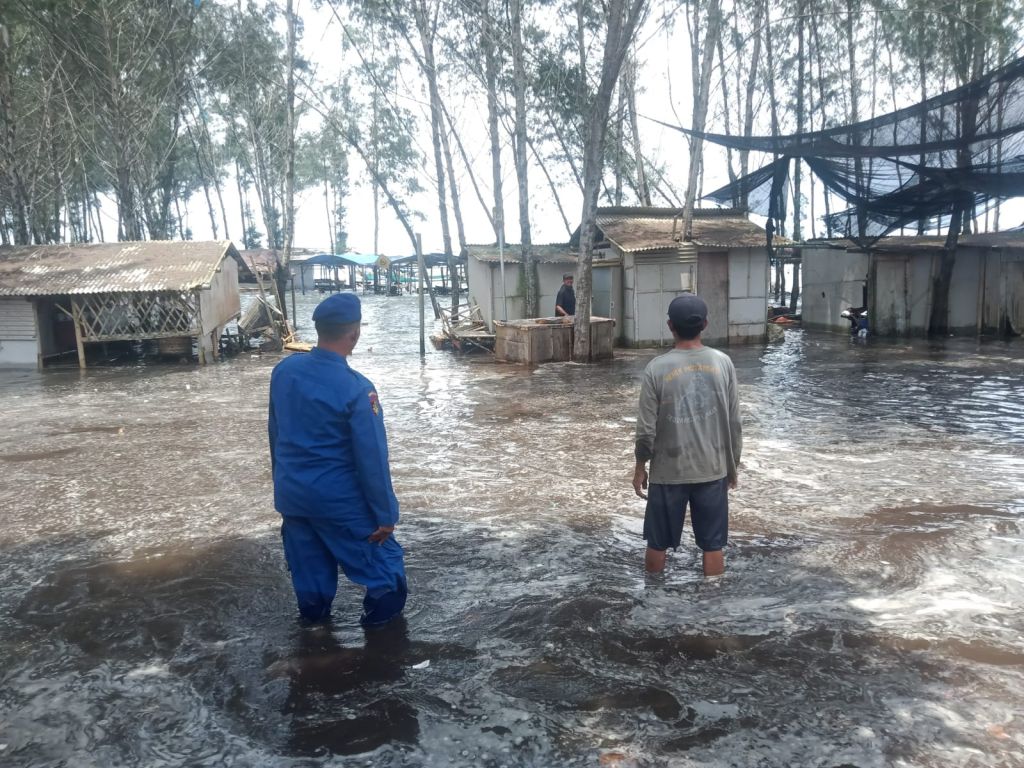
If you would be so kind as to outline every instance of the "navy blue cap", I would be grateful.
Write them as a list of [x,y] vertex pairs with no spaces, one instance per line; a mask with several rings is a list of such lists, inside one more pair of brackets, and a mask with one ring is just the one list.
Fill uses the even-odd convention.
[[707,318],[708,309],[704,300],[696,294],[686,292],[673,299],[668,308],[668,316],[676,330],[701,328]]
[[314,310],[312,317],[313,321],[340,325],[358,322],[361,320],[361,301],[355,293],[337,293],[330,296],[321,302]]

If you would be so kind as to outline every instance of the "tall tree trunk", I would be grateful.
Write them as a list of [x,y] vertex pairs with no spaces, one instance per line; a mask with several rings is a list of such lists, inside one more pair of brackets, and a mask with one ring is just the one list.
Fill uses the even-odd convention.
[[198,90],[193,86],[192,91],[196,112],[197,124],[203,128],[198,143],[205,153],[206,160],[210,178],[213,184],[218,201],[225,239],[231,239],[229,222],[224,201],[218,164],[215,155],[205,110]]
[[[925,19],[923,18],[917,23],[918,37],[918,46],[917,53],[919,98],[922,103],[927,99],[927,83],[928,61],[930,54],[925,52],[924,45],[924,27]],[[919,141],[923,146],[927,139],[927,123],[923,114],[920,119]],[[926,219],[918,220],[917,235],[924,235],[926,228]],[[923,151],[919,158],[919,165],[925,166],[927,158]]]
[[[722,94],[721,112],[723,117],[725,135],[732,135],[731,104],[729,92],[729,85],[730,73],[726,65],[726,59],[720,34],[716,46],[718,57],[719,84]],[[734,167],[733,148],[726,147],[726,169],[729,183],[734,183],[738,178]],[[732,203],[733,208],[738,206],[738,200],[734,199]],[[738,102],[739,96],[738,90],[736,96]]]
[[[943,335],[950,332],[949,317],[950,293],[960,234],[968,231],[973,217],[973,194],[968,191],[961,191],[953,207],[947,236],[941,258],[939,270],[932,282],[932,309],[929,322],[929,333]],[[960,135],[964,142],[957,151],[956,164],[958,168],[968,168],[972,162],[968,144],[977,132],[979,97],[975,95],[960,106],[957,117],[961,127]],[[985,42],[977,40],[970,59],[968,71],[959,73],[961,85],[981,76],[984,63]],[[976,18],[972,21],[975,29],[982,29],[983,3],[976,3]]]
[[[391,191],[386,179],[375,168],[375,161],[352,133],[339,128],[340,134],[349,145],[359,155],[371,176],[371,180],[376,188],[384,195],[410,240],[413,251],[417,251],[418,245],[416,234],[408,214],[398,199]],[[435,317],[440,317],[440,307],[431,285],[428,281],[427,286]]]
[[[854,21],[855,13],[859,13],[859,8],[855,8],[855,0],[846,0],[845,26],[847,39],[847,50],[849,81],[850,111],[849,122],[856,125],[860,120],[859,97],[859,79],[856,56],[857,42]],[[858,205],[856,210],[857,222],[857,234],[859,239],[863,240],[866,235],[866,224],[865,213],[862,205]],[[858,157],[854,159],[855,173],[855,178],[858,189],[863,189],[864,179],[863,160]],[[852,137],[856,146],[861,146],[862,138],[859,132]]]
[[490,0],[480,0],[481,44],[484,56],[484,69],[486,92],[488,132],[490,145],[492,184],[494,200],[492,219],[496,242],[503,244],[505,240],[505,223],[501,166],[501,149],[499,135],[498,79],[500,67],[494,45],[494,38],[496,31],[490,6]]
[[[562,131],[561,127],[550,110],[545,109],[545,116],[548,124],[553,131],[557,140],[566,162],[581,193],[584,191],[584,183],[582,174],[574,157],[575,153],[571,148]],[[581,103],[581,111],[585,109],[585,104]]]
[[[817,83],[818,87],[819,129],[824,130],[827,126],[827,111],[828,99],[826,94],[824,66],[821,41],[818,32],[818,24],[812,27],[815,43],[815,59],[818,68]],[[826,236],[830,239],[833,235],[833,226],[831,216],[830,192],[827,187],[823,191],[823,198],[825,213]],[[811,122],[813,127],[813,105]]]
[[16,135],[15,117],[13,111],[13,89],[8,52],[9,48],[9,30],[0,22],[0,124],[3,130],[2,158],[9,191],[14,222],[14,243],[19,244],[29,244],[29,232],[25,188],[15,159]]
[[332,219],[331,200],[328,173],[328,166],[325,158],[323,164],[324,195],[326,215],[329,233],[329,242],[332,255],[339,252],[336,248],[334,239],[335,227]]
[[[427,80],[430,103],[430,118],[435,170],[437,181],[437,194],[443,246],[447,263],[451,266],[454,262],[454,258],[448,213],[446,176],[447,172],[443,154],[444,133],[443,116],[434,55],[435,30],[425,0],[417,0],[414,4],[414,14],[422,48],[421,68]],[[430,277],[425,277],[428,283]]]
[[590,326],[591,312],[593,248],[595,239],[597,204],[603,170],[604,148],[611,98],[625,58],[645,7],[645,0],[610,0],[607,4],[607,30],[598,89],[590,109],[586,113],[587,132],[584,147],[584,197],[580,228],[579,261],[576,278],[577,304],[574,322],[574,342],[573,357],[578,363],[591,360]]
[[442,143],[452,199],[452,207],[456,225],[456,232],[459,244],[459,258],[449,255],[448,261],[451,278],[451,312],[454,319],[457,315],[460,299],[459,262],[468,258],[468,247],[463,220],[457,183],[455,178],[454,167],[447,132],[442,124],[441,129]]
[[614,124],[613,141],[615,156],[615,163],[613,171],[614,187],[614,206],[621,206],[623,198],[623,181],[624,173],[623,164],[624,160],[623,147],[625,116],[625,95],[621,85],[617,90],[617,106]]
[[[760,63],[762,44],[762,36],[761,29],[766,13],[767,0],[757,0],[755,7],[754,27],[755,31],[747,82],[745,88],[743,136],[748,137],[753,135],[754,112],[754,97],[760,69]],[[739,152],[740,175],[745,176],[749,171],[749,150],[745,149]],[[746,210],[749,204],[745,191],[739,201],[741,209]]]
[[241,170],[236,159],[235,164],[235,175],[240,211],[240,217],[242,232],[242,239],[243,249],[250,249],[249,232],[249,227],[246,218],[246,201],[243,189]]
[[[473,164],[456,129],[456,122],[442,101],[446,130],[450,132],[449,140],[454,140],[456,148],[463,164],[464,169],[472,187],[475,195],[482,208],[487,219],[493,229],[494,223],[493,210],[485,199],[473,168]],[[455,186],[454,178],[449,181]],[[461,216],[457,216],[457,223]]]
[[101,212],[102,208],[97,191],[93,189],[92,194],[92,209],[95,213],[95,228],[99,233],[99,241],[104,242],[106,240],[104,231]]
[[[797,0],[797,58],[796,62],[797,72],[795,85],[796,91],[796,130],[798,134],[803,133],[805,128],[805,112],[804,99],[805,83],[804,79],[806,55],[805,34],[806,0]],[[802,161],[796,157],[793,166],[793,225],[792,236],[795,241],[800,241],[802,237]],[[794,263],[794,272],[798,269]]]
[[[709,100],[714,56],[720,34],[721,22],[721,0],[709,0],[707,11],[707,28],[701,56],[698,89],[693,96],[694,111],[692,129],[697,132],[704,132]],[[688,183],[684,204],[683,225],[682,230],[686,239],[690,239],[692,235],[692,223],[699,176],[702,162],[702,139],[697,136],[691,136],[690,149]],[[695,19],[695,26],[700,23]]]
[[[462,213],[458,186],[456,181],[450,143],[446,126],[442,120],[440,131],[446,168],[450,186],[453,213],[456,224],[456,232],[459,244],[459,252],[458,259],[449,254],[448,262],[451,279],[451,312],[454,319],[457,315],[460,298],[459,261],[468,259],[468,247]],[[443,104],[438,95],[438,103],[442,110],[442,118],[446,115]],[[454,134],[455,128],[453,123],[451,129]],[[471,168],[468,173],[472,173]]]
[[[765,23],[763,28],[765,51],[765,81],[767,85],[768,94],[771,136],[776,139],[780,134],[780,122],[778,108],[778,101],[775,86],[776,64],[774,54],[774,43],[771,23]],[[780,212],[776,212],[775,219],[776,232],[785,237],[785,219]],[[774,155],[773,160],[777,161],[780,156]]]
[[281,312],[287,322],[288,319],[286,289],[290,274],[290,265],[295,229],[294,185],[295,171],[295,82],[294,78],[296,37],[296,26],[294,12],[294,0],[287,0],[286,9],[287,35],[286,70],[286,128],[284,212],[283,251],[282,261],[277,265],[275,278],[278,286],[278,295],[281,301]]
[[624,86],[627,91],[627,102],[629,113],[631,135],[635,165],[635,174],[637,194],[641,204],[648,207],[652,206],[651,195],[646,172],[639,129],[636,98],[637,65],[635,57],[631,55],[625,64],[626,68]]
[[521,263],[526,285],[525,317],[539,317],[539,292],[536,268],[533,256],[529,208],[528,159],[526,112],[526,87],[525,56],[521,25],[523,9],[523,0],[510,0],[511,40],[513,67],[513,86],[515,107],[514,156],[519,196],[519,208]]
[[215,210],[213,205],[208,181],[209,177],[216,174],[216,169],[211,167],[210,170],[206,168],[204,158],[191,126],[186,125],[186,130],[193,148],[201,183],[206,201],[213,237],[216,241],[218,238],[218,229]]

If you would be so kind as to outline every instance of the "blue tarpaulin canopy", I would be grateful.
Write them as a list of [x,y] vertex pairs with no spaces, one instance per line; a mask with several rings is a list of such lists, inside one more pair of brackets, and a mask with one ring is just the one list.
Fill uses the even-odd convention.
[[378,263],[379,256],[375,254],[370,254],[356,253],[346,253],[344,257],[351,260],[351,261],[360,266],[374,266]]
[[324,253],[306,259],[298,260],[293,260],[293,265],[298,265],[301,269],[307,266],[318,265],[326,267],[342,267],[359,266],[358,263],[344,256]]

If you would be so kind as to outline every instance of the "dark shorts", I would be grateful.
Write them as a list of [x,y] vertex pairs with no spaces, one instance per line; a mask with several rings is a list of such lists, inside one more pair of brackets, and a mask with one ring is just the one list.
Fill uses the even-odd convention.
[[726,546],[728,535],[728,479],[724,478],[716,481],[692,484],[653,484],[649,486],[643,533],[649,548],[663,551],[669,548],[677,549],[680,543],[687,504],[690,508],[691,521],[697,546],[705,552],[721,550]]

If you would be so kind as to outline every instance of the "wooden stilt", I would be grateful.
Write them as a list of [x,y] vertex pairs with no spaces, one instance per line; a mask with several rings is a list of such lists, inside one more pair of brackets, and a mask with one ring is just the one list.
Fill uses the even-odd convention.
[[72,299],[72,308],[75,331],[76,344],[80,370],[87,367],[84,344],[82,310],[76,299]]
[[203,326],[203,322],[201,306],[201,299],[198,290],[195,295],[196,299],[196,319],[198,328],[197,333],[198,358],[201,365],[207,365],[207,360],[205,349],[205,344],[206,340]]

